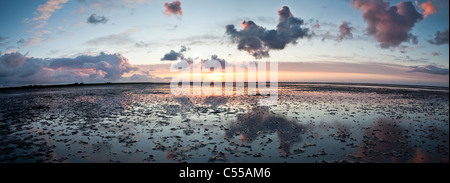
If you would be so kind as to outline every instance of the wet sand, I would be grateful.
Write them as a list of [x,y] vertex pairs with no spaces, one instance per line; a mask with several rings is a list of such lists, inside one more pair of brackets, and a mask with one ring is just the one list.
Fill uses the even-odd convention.
[[207,96],[175,97],[171,95],[169,85],[149,84],[95,85],[78,86],[0,89],[0,162],[14,163],[27,162],[71,162],[82,163],[99,162],[116,163],[120,162],[133,163],[176,163],[181,162],[204,163],[264,163],[359,162],[426,163],[449,162],[449,107],[448,88],[418,87],[387,85],[374,85],[366,86],[351,84],[280,83],[278,106],[262,107],[257,105],[258,100],[264,96]]

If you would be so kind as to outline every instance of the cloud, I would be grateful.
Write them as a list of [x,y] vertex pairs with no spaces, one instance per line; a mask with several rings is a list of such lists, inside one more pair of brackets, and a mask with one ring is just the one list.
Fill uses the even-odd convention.
[[226,33],[231,36],[232,41],[238,44],[238,49],[246,51],[256,58],[256,59],[260,59],[264,57],[269,57],[269,51],[273,49],[278,50],[283,50],[288,43],[296,44],[298,39],[308,36],[308,29],[300,27],[305,23],[302,19],[294,17],[290,11],[288,7],[284,6],[281,10],[278,11],[279,17],[279,23],[275,30],[267,30],[266,28],[259,26],[253,21],[242,21],[243,30],[237,30],[234,25],[226,25]]
[[84,0],[80,1],[77,1],[82,4],[77,11],[78,12],[83,13],[87,11],[87,9],[94,9],[98,11],[109,10],[110,10],[127,7],[135,7],[139,5],[146,4],[151,4],[150,0],[95,0],[89,1]]
[[124,74],[133,72],[138,70],[138,68],[134,66],[121,54],[109,54],[101,53],[97,56],[83,55],[73,58],[55,58],[47,59],[28,57],[17,52],[14,53],[4,54],[0,56],[0,85],[4,86],[8,86],[34,84],[46,84],[82,82],[91,82],[114,81],[121,79]]
[[339,27],[339,30],[338,41],[343,41],[341,40],[348,38],[346,39],[351,39],[353,38],[353,34],[352,33],[353,27],[351,27],[349,22],[344,21]]
[[431,65],[429,65],[421,67],[417,66],[410,66],[411,70],[407,72],[419,72],[431,74],[438,75],[449,75],[449,69],[442,68]]
[[367,24],[367,32],[374,37],[380,43],[382,48],[386,48],[399,46],[402,42],[406,42],[411,40],[412,35],[413,34],[409,33],[416,23],[417,23],[423,19],[423,15],[416,10],[412,2],[407,1],[403,1],[394,6],[390,6],[390,3],[383,0],[352,0],[352,4],[357,10],[362,9],[363,11],[363,17]]
[[138,29],[136,28],[132,28],[117,34],[107,35],[109,36],[100,37],[87,41],[87,45],[88,44],[92,46],[105,45],[122,45],[127,43],[134,42],[134,41],[130,36],[134,33],[138,31]]
[[185,38],[179,39],[174,39],[170,41],[176,43],[181,43],[192,46],[195,45],[204,44],[202,45],[209,44],[214,44],[214,45],[221,41],[221,37],[214,35],[208,34],[204,34],[202,35],[198,35],[190,36]]
[[[13,53],[9,54],[6,54],[2,56],[0,60],[1,68],[3,69],[7,68],[16,69],[24,64],[26,59],[22,54],[18,53]],[[6,72],[2,72],[0,75],[7,75]]]
[[154,76],[150,74],[151,75],[141,74],[133,74],[132,76],[121,79],[125,81],[142,82],[146,82],[153,81],[153,78]]
[[100,16],[95,14],[91,14],[87,21],[87,23],[94,24],[101,24],[99,23],[103,24],[107,23],[109,19],[104,16]]
[[179,1],[173,1],[172,3],[168,3],[170,2],[164,4],[165,9],[164,14],[168,16],[177,15],[181,15],[179,16],[183,15],[181,4],[181,2]]
[[25,43],[26,42],[25,39],[22,38],[16,42],[17,44],[21,45]]
[[[210,59],[202,59],[201,62],[203,65],[205,62],[212,61],[217,61],[219,62],[221,66],[223,71],[225,71],[225,68],[227,65],[226,66],[227,62],[225,59],[223,59],[219,58],[218,56],[214,54],[215,55],[211,55]],[[232,65],[228,65],[229,66],[230,66]]]
[[93,56],[85,55],[79,56],[73,59],[67,58],[51,59],[48,67],[54,69],[63,69],[67,68],[72,69],[93,69],[96,71],[101,71],[101,74],[103,74],[102,78],[107,79],[115,80],[120,78],[123,74],[138,70],[136,69],[138,68],[130,64],[129,60],[124,57],[123,55],[119,54],[111,54],[101,53],[97,56]]
[[177,52],[173,50],[172,49],[169,53],[165,54],[163,58],[161,58],[161,61],[174,61],[178,60],[178,59],[183,57],[183,54],[179,52]]
[[7,44],[7,38],[5,37],[0,36],[0,46],[3,46]]
[[442,32],[438,31],[435,33],[435,36],[433,40],[429,40],[427,41],[431,44],[437,45],[448,44],[449,42],[449,31],[450,30],[446,29]]
[[186,52],[188,49],[186,46],[181,46],[180,52]]
[[30,20],[38,22],[34,27],[35,28],[41,28],[48,24],[47,23],[48,20],[56,10],[63,8],[64,4],[68,2],[68,0],[48,0],[45,4],[39,5],[37,9],[37,16],[34,17]]
[[121,2],[126,4],[127,5],[132,5],[144,3],[149,3],[149,0],[121,0]]
[[141,48],[141,47],[145,48],[149,46],[149,44],[142,41],[138,41],[140,42],[136,42],[135,45],[137,47]]
[[412,44],[417,45],[418,43],[418,36],[411,34],[409,34],[409,37],[407,41],[411,42]]
[[418,7],[423,10],[424,19],[425,17],[426,19],[429,15],[436,14],[438,10],[437,6],[434,5],[431,1],[432,0],[428,0],[428,1],[421,4],[419,4],[417,0],[415,2]]
[[321,27],[321,25],[317,19],[315,23],[313,26],[314,29],[320,29]]
[[[215,54],[211,55],[210,58],[205,59],[195,58],[187,58],[182,54],[187,50],[189,50],[190,49],[183,46],[182,47],[180,51],[181,52],[177,52],[173,50],[172,50],[164,56],[161,60],[162,61],[177,61],[180,59],[187,62],[190,65],[195,67],[198,66],[203,67],[206,63],[207,65],[212,62],[209,61],[216,61],[221,65],[222,69],[222,71],[225,71],[225,67],[228,66],[234,66],[232,65],[224,59],[220,58],[219,57],[219,56]],[[194,60],[198,61],[199,62],[194,62]]]
[[173,50],[172,49],[169,53],[165,54],[163,58],[161,58],[161,61],[175,61],[179,59],[183,59],[184,57],[183,52],[185,52],[189,49],[185,46],[181,46],[181,48],[179,52],[177,52]]
[[40,38],[40,36],[36,37],[32,37],[27,40],[25,44],[26,47],[30,47],[35,45],[39,45],[42,44],[43,40],[44,39]]
[[47,40],[43,38],[47,33],[48,35],[48,31],[43,28],[48,24],[48,21],[53,14],[58,10],[64,7],[64,3],[65,4],[69,1],[67,0],[49,0],[44,4],[39,5],[37,9],[33,18],[28,18],[24,19],[23,23],[29,23],[31,24],[33,29],[29,32],[34,32],[34,36],[28,39],[24,45],[28,47],[36,45],[42,44],[42,41]]
[[330,39],[332,37],[330,32],[328,31],[326,32],[324,32],[326,33],[322,35],[321,41],[325,41],[326,39]]

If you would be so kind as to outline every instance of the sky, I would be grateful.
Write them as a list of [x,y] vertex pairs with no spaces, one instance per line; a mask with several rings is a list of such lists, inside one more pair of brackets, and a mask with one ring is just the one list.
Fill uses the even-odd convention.
[[448,86],[449,58],[448,30],[449,26],[449,0],[314,0],[182,0],[178,1],[154,0],[6,0],[0,7],[0,87],[40,84],[51,84],[115,82],[168,82],[176,73],[170,73],[170,64],[179,59],[219,59],[228,62],[279,61],[279,81],[284,82],[346,82],[402,84]]

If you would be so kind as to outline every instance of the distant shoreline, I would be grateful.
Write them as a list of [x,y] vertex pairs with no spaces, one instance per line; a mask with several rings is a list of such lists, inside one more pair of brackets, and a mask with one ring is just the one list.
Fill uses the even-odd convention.
[[[331,85],[338,86],[340,85],[358,87],[356,86],[365,87],[378,87],[401,88],[420,89],[437,90],[449,90],[449,87],[439,86],[416,85],[396,84],[389,84],[367,83],[349,83],[327,82],[279,82],[279,84],[288,85]],[[106,83],[76,83],[70,84],[48,85],[31,85],[11,87],[6,87],[0,88],[0,90],[21,90],[34,89],[53,88],[76,87],[102,86],[109,86],[132,85],[169,85],[170,83],[145,82],[136,82],[112,83],[108,82]],[[191,85],[193,84],[191,81]]]

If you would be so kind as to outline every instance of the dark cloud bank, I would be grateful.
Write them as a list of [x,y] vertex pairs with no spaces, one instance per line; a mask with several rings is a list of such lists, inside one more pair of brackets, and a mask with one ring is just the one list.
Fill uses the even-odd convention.
[[115,81],[122,78],[125,73],[128,73],[139,70],[134,66],[121,54],[109,54],[101,53],[96,56],[84,55],[73,58],[55,58],[47,59],[28,57],[17,52],[15,53],[11,53],[0,56],[0,86],[12,86],[34,84],[50,84],[61,83],[59,84],[78,82],[94,82]]
[[408,72],[419,72],[431,74],[440,75],[449,75],[449,69],[441,68],[440,68],[436,66],[430,65],[426,65],[428,66],[421,66],[423,67],[417,66],[413,66],[409,67],[412,69]]

